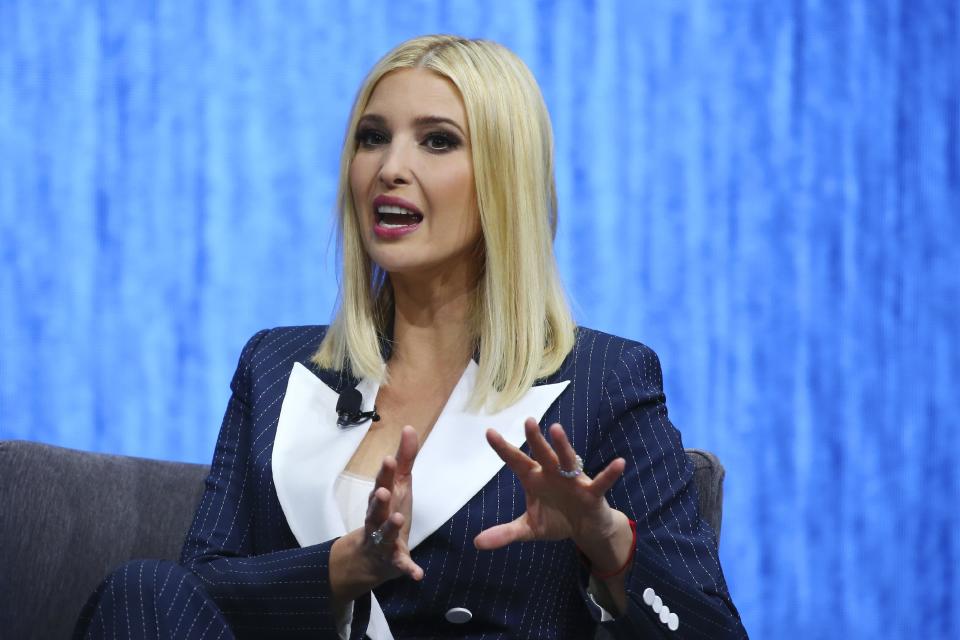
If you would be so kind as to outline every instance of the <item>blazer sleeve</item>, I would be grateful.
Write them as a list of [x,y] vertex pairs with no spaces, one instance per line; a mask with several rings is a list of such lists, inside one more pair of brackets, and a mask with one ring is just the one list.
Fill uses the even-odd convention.
[[[651,349],[636,342],[623,347],[615,366],[607,372],[598,417],[600,437],[586,468],[594,474],[616,457],[624,457],[627,463],[623,477],[607,494],[611,504],[637,523],[637,539],[633,564],[626,579],[627,609],[619,618],[602,624],[616,638],[739,639],[748,637],[730,597],[716,553],[715,533],[699,518],[692,468],[684,450],[680,435],[667,416],[659,359]],[[668,628],[669,614],[676,614],[677,630]],[[653,609],[669,608],[663,618]]]
[[[265,330],[253,335],[243,350],[231,384],[232,394],[227,407],[205,489],[181,554],[181,563],[197,575],[224,615],[237,637],[308,637],[316,639],[338,639],[338,622],[332,606],[328,562],[333,540],[309,547],[300,547],[255,555],[253,543],[255,504],[252,452],[251,379],[257,348],[269,331]],[[354,602],[352,638],[363,636],[369,613],[369,595]]]

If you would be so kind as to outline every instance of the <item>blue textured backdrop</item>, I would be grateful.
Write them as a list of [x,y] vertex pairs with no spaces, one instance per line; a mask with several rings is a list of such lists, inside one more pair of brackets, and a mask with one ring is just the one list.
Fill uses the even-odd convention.
[[581,323],[644,340],[662,355],[671,412],[688,445],[716,450],[729,469],[721,556],[747,628],[758,638],[950,638],[960,636],[960,479],[953,459],[958,442],[957,381],[960,365],[960,1],[515,2],[106,2],[2,0],[0,4],[0,438],[34,439],[80,448],[206,462],[210,456],[236,358],[245,338],[263,326],[328,321],[336,291],[331,232],[337,156],[349,104],[366,68],[398,41],[428,31],[494,38],[517,50],[539,78],[555,123],[561,216],[557,251]]

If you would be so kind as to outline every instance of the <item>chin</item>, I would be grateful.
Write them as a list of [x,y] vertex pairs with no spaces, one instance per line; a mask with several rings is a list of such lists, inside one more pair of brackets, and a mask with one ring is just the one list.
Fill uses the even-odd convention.
[[366,247],[370,259],[381,269],[391,275],[406,276],[420,276],[427,278],[440,274],[452,275],[464,271],[472,271],[472,265],[468,264],[474,261],[472,253],[462,252],[438,252],[436,247],[425,246],[424,243],[404,243],[388,244],[375,241]]
[[399,276],[413,278],[419,277],[426,280],[440,274],[451,274],[458,271],[457,265],[445,260],[432,260],[426,259],[421,255],[413,257],[407,256],[403,257],[395,256],[388,257],[372,256],[373,261],[384,271],[391,276]]
[[403,255],[398,252],[393,252],[375,251],[370,253],[371,259],[384,271],[390,274],[412,274],[431,269],[431,262],[424,260],[422,254],[418,255]]

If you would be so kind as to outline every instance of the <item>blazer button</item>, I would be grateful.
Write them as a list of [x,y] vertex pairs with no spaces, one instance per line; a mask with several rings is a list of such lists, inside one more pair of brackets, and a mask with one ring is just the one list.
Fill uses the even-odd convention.
[[677,631],[679,624],[679,619],[676,613],[670,612],[669,619],[667,623],[668,628],[672,631]]
[[671,613],[668,607],[665,604],[661,609],[659,613],[659,617],[660,621],[664,624],[668,624],[670,617]]
[[467,608],[455,607],[447,611],[445,615],[446,620],[451,623],[458,624],[466,623],[472,619],[472,614]]
[[652,606],[656,595],[655,591],[651,587],[647,587],[642,594],[642,599],[648,606]]

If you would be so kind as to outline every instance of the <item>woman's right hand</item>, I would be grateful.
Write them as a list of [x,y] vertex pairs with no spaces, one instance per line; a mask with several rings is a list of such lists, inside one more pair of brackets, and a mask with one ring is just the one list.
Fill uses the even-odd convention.
[[[405,574],[416,580],[422,579],[423,571],[411,558],[408,545],[412,507],[412,468],[418,449],[418,438],[415,430],[410,426],[404,426],[396,456],[387,456],[383,461],[370,497],[364,528],[364,552],[375,574],[382,577],[381,582]],[[374,534],[378,530],[383,534],[379,542],[375,541]]]
[[[396,456],[388,456],[383,460],[370,496],[364,526],[348,533],[333,543],[330,556],[330,582],[335,601],[339,604],[346,604],[386,581],[405,574],[415,580],[421,580],[425,572],[412,559],[408,545],[412,507],[412,468],[419,447],[417,433],[411,426],[404,426]],[[375,531],[381,531],[382,537],[374,535]]]

